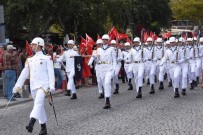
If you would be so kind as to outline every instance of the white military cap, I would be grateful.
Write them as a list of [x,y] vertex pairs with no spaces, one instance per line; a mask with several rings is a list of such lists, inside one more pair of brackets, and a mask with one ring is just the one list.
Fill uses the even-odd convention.
[[133,41],[134,42],[140,42],[140,38],[139,37],[135,37]]
[[199,40],[199,42],[203,42],[203,38],[202,36]]
[[130,44],[131,43],[127,42],[126,41],[125,46],[130,46]]
[[103,39],[109,40],[109,35],[105,34],[102,36],[102,40]]
[[188,42],[192,42],[193,41],[192,38],[188,38],[187,41]]
[[158,43],[162,42],[161,43],[163,42],[162,39],[162,38],[157,38],[156,42],[160,42]]
[[36,44],[40,46],[44,47],[44,40],[42,38],[38,37],[37,37],[33,39],[31,43],[32,44]]
[[180,37],[179,40],[179,42],[185,42],[185,39],[182,37]]
[[117,41],[113,40],[112,39],[111,44],[116,44],[116,42]]
[[170,44],[170,41],[168,39],[165,44],[168,45]]
[[169,40],[170,44],[172,42],[176,42],[176,38],[174,37],[170,37]]
[[195,37],[192,39],[195,41],[197,41],[197,38]]
[[150,41],[152,42],[153,40],[150,36],[148,39],[147,37],[147,42],[151,42]]
[[102,39],[98,39],[96,42],[96,44],[102,44],[103,43]]
[[75,44],[73,40],[69,40],[67,44],[72,45],[74,45]]

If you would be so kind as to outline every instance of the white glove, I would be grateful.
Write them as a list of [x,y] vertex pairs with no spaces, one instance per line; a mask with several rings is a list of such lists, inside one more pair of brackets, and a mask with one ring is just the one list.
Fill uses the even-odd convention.
[[13,89],[13,92],[14,94],[20,91],[22,89],[20,88],[15,86]]
[[91,65],[88,66],[92,69],[94,67]]

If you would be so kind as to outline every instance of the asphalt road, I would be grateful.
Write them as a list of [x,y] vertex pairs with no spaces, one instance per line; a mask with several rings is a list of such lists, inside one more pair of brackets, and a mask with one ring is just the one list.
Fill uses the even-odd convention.
[[[155,85],[156,93],[155,95],[149,95],[149,86],[145,86],[143,89],[143,99],[135,99],[136,94],[135,90],[131,91],[126,90],[128,86],[126,84],[121,83],[120,93],[117,95],[113,95],[111,104],[112,108],[108,110],[103,110],[104,103],[104,99],[98,99],[98,94],[96,86],[88,88],[82,88],[78,90],[78,100],[71,100],[63,94],[56,95],[54,98],[59,124],[57,127],[52,109],[47,100],[46,101],[46,110],[48,117],[47,129],[49,135],[203,135],[203,90],[197,87],[195,90],[187,90],[187,96],[182,96],[178,99],[173,99],[173,89],[165,86],[165,91],[158,91],[158,84]],[[25,129],[25,127],[29,121],[29,115],[32,109],[33,102],[26,103],[10,107],[7,110],[3,109],[0,110],[0,135],[29,135]],[[32,134],[37,135],[40,130],[40,125],[36,123]]]

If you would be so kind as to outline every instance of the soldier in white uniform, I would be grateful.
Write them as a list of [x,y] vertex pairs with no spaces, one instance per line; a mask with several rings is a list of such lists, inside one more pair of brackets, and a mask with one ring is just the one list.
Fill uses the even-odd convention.
[[164,89],[163,80],[164,82],[165,65],[163,66],[159,66],[159,62],[160,64],[162,57],[163,59],[164,53],[164,48],[162,43],[163,43],[162,39],[161,38],[157,38],[156,43],[157,43],[157,47],[156,45],[154,52],[155,50],[155,53],[157,61],[157,69],[159,73],[159,80],[160,84],[159,89],[162,90]]
[[154,94],[155,92],[154,85],[155,81],[155,77],[156,63],[156,56],[154,50],[153,42],[152,38],[148,38],[147,41],[148,47],[143,49],[145,64],[145,71],[147,76],[149,76],[151,91],[150,90],[149,94]]
[[110,100],[111,96],[111,80],[114,75],[115,71],[116,63],[116,58],[115,51],[113,47],[109,47],[108,43],[109,41],[109,36],[106,34],[102,36],[103,44],[103,46],[102,47],[97,49],[98,54],[97,59],[98,57],[98,61],[101,67],[101,75],[102,81],[104,88],[105,97],[106,103],[104,107],[102,108],[106,109],[111,108]]
[[132,55],[131,57],[132,53],[131,55],[132,52],[131,47],[129,42],[126,42],[125,45],[125,50],[122,51],[124,63],[124,68],[127,76],[128,82],[129,87],[128,90],[133,90],[132,81],[133,74],[131,64],[132,66],[131,60],[132,62]]
[[182,55],[183,53],[184,61],[180,64],[181,66],[181,83],[182,87],[181,85],[182,91],[182,95],[186,95],[186,91],[188,84],[188,77],[187,79],[188,75],[188,65],[189,67],[188,63],[189,53],[186,48],[185,41],[185,39],[181,37],[179,39],[179,50],[182,50],[183,51]]
[[192,38],[188,38],[187,41],[187,46],[188,44],[187,50],[189,53],[189,82],[191,85],[190,89],[193,90],[196,85],[196,75],[195,71],[196,65],[196,53],[197,53],[193,45],[193,41]]
[[180,96],[179,94],[179,90],[178,92],[180,82],[181,72],[181,68],[180,64],[183,60],[182,50],[179,50],[177,46],[176,45],[176,41],[175,37],[170,37],[169,41],[170,41],[171,48],[166,51],[163,58],[162,59],[160,63],[160,66],[164,66],[163,65],[167,60],[168,59],[169,59],[170,65],[170,75],[172,79],[172,82],[174,90],[175,93],[174,98],[178,98]]
[[[167,75],[168,83],[168,87],[172,87],[172,79],[170,73],[170,62],[168,59],[165,64],[165,67]],[[163,52],[165,52],[169,49],[171,48],[169,40],[167,40],[165,44],[165,51]]]
[[201,55],[200,48],[202,48],[198,45],[197,40],[197,39],[195,36],[194,39],[193,38],[195,47],[196,55],[195,53],[196,57],[196,69],[195,67],[196,75],[196,85],[199,84],[199,79],[201,75],[202,63],[200,55]]
[[201,71],[202,73],[203,65],[203,38],[202,36],[199,40],[199,49],[200,53],[199,56],[201,59],[202,67]]
[[144,70],[144,66],[143,57],[144,59],[143,48],[142,49],[140,39],[139,37],[135,37],[137,38],[134,38],[133,42],[134,46],[131,50],[132,51],[131,55],[132,59],[132,64],[133,76],[134,74],[136,88],[137,94],[136,98],[142,98],[142,92],[143,80]]
[[[100,94],[99,99],[105,98],[104,97],[103,88],[102,84],[103,86],[101,75],[102,74],[101,70],[101,66],[98,62],[98,59],[96,59],[98,54],[98,51],[96,50],[94,50],[92,54],[92,56],[89,61],[88,64],[91,68],[92,63],[95,62],[95,68],[97,80],[97,82],[99,93]],[[97,49],[102,47],[103,42],[102,39],[98,39],[96,43],[97,47]]]
[[78,52],[73,49],[74,43],[74,41],[73,40],[69,40],[67,44],[68,46],[68,50],[63,53],[60,58],[57,59],[57,61],[61,62],[65,60],[66,62],[66,71],[68,79],[67,90],[68,88],[66,95],[66,96],[70,96],[71,95],[70,93],[71,91],[72,95],[71,99],[77,99],[76,90],[74,82],[75,70],[74,56],[79,56]]
[[121,62],[123,59],[122,53],[120,49],[118,48],[115,40],[112,40],[111,42],[111,46],[114,48],[116,57],[116,63],[115,72],[113,78],[113,83],[114,83],[116,87],[114,93],[112,94],[118,94],[119,92],[119,82],[118,78],[119,72],[121,68]]
[[31,94],[34,100],[34,106],[32,111],[30,115],[30,120],[29,125],[25,126],[28,131],[28,132],[32,133],[34,124],[37,119],[41,125],[41,130],[39,134],[40,135],[46,135],[47,133],[46,125],[47,119],[44,107],[44,100],[47,93],[52,92],[55,90],[55,80],[53,62],[50,56],[47,56],[43,54],[42,49],[44,46],[44,40],[38,37],[33,39],[31,43],[31,47],[35,54],[33,57],[27,59],[25,65],[25,66],[18,80],[13,89],[13,93],[15,93],[22,88],[23,85],[28,76],[30,77],[30,84]]

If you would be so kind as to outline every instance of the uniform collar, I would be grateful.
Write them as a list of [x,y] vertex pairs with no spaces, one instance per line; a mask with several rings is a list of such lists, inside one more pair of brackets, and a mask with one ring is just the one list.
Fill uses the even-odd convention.
[[157,46],[158,49],[162,49],[162,46]]
[[42,51],[39,51],[35,53],[36,56],[43,55],[44,55]]
[[177,51],[177,47],[172,47],[170,49],[173,53],[176,49]]
[[137,51],[139,51],[141,48],[141,46],[136,46],[133,48]]

